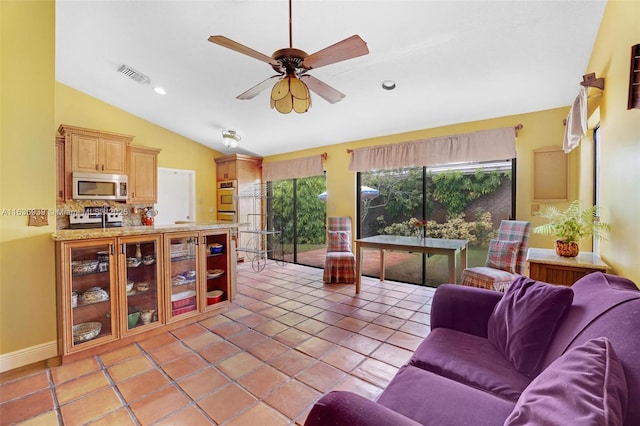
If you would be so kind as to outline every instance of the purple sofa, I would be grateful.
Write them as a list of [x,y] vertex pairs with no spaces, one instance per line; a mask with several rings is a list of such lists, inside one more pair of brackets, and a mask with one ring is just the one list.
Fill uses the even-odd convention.
[[433,300],[431,315],[431,331],[406,365],[401,368],[375,402],[347,391],[331,391],[316,403],[306,419],[305,426],[332,425],[509,425],[640,425],[640,292],[634,283],[624,278],[598,272],[585,276],[571,287],[556,286],[534,281],[526,277],[519,277],[505,294],[483,289],[448,284],[438,287]]

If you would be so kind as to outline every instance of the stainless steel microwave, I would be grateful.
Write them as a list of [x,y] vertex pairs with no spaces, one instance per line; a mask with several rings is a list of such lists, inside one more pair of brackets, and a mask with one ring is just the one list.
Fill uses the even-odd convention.
[[128,175],[87,173],[73,172],[72,179],[73,193],[72,198],[78,200],[105,200],[126,201],[128,197]]

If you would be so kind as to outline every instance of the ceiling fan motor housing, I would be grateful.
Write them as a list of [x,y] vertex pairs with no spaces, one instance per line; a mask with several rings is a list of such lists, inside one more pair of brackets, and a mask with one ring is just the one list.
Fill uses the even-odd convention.
[[273,53],[272,58],[280,62],[281,66],[272,65],[272,67],[276,72],[285,73],[289,75],[296,74],[296,70],[303,69],[303,61],[308,55],[307,53],[299,49],[293,48],[283,48],[285,49],[280,49]]

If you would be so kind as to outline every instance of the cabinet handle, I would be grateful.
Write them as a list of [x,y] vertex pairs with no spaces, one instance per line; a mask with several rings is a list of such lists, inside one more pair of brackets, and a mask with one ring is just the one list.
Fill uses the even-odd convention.
[[198,245],[199,243],[199,238],[197,235],[195,238],[195,244]]
[[111,255],[114,255],[115,254],[114,249],[114,245],[112,244],[110,244],[110,251]]
[[63,196],[63,192],[61,189],[59,192],[59,197],[62,198]]
[[95,167],[97,171],[98,169],[99,171],[99,166],[97,163]]
[[105,167],[103,163],[102,168],[103,172],[104,171]]

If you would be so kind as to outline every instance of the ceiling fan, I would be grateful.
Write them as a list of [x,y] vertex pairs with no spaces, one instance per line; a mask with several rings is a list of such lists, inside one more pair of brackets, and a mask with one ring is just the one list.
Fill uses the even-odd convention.
[[358,35],[354,35],[310,55],[299,49],[293,48],[292,37],[292,23],[291,0],[289,0],[289,47],[277,50],[270,57],[221,35],[214,35],[207,38],[211,42],[270,64],[273,69],[277,74],[266,79],[238,96],[238,99],[252,99],[276,80],[271,93],[271,107],[282,113],[288,113],[293,110],[298,113],[307,112],[311,104],[309,89],[331,103],[335,103],[343,99],[346,95],[307,73],[310,70],[367,54],[369,53],[366,43]]

